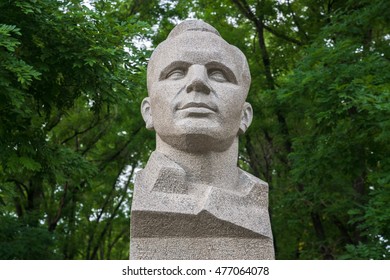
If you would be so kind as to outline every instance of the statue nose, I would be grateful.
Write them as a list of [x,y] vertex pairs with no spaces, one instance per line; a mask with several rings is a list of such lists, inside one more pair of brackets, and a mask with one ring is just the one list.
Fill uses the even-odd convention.
[[191,80],[190,80],[186,89],[187,93],[193,92],[193,91],[197,92],[201,92],[207,94],[209,94],[211,90],[209,84],[208,86],[207,77],[207,70],[199,67],[194,67],[193,71],[191,71]]
[[208,85],[203,81],[199,79],[194,79],[187,87],[187,93],[189,93],[193,91],[197,92],[201,92],[207,94],[211,93],[210,92],[210,89]]

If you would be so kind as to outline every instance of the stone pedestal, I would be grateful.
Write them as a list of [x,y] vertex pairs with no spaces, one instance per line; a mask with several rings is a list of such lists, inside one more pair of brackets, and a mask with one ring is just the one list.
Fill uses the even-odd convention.
[[268,187],[266,183],[255,177],[239,169],[239,183],[235,192],[204,185],[187,185],[184,170],[179,166],[160,153],[154,151],[145,169],[139,172],[137,176],[132,207],[131,224],[131,236],[130,259],[259,259],[274,259],[274,251],[268,211]]

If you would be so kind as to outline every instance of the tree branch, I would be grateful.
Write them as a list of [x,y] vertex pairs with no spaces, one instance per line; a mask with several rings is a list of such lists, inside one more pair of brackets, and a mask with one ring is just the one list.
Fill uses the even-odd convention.
[[264,67],[267,84],[269,89],[275,89],[274,81],[271,70],[271,65],[269,56],[265,42],[264,34],[264,30],[265,26],[264,25],[263,18],[257,18],[253,13],[250,8],[248,4],[245,0],[231,0],[247,18],[253,22],[256,28],[258,35],[260,50]]
[[120,148],[114,153],[103,160],[101,165],[99,167],[99,171],[101,171],[106,167],[109,162],[111,162],[118,157],[125,148],[134,140],[134,136],[140,131],[143,126],[144,125],[142,125],[135,129],[131,136],[129,134],[129,139],[125,142],[123,146]]
[[121,232],[115,237],[113,241],[109,244],[108,245],[107,259],[110,259],[112,249],[117,242],[119,241],[122,236],[129,232],[129,228],[127,227],[125,228],[123,228]]
[[65,201],[68,189],[68,182],[66,182],[64,188],[64,193],[62,197],[61,198],[59,206],[57,212],[56,216],[53,220],[49,221],[49,226],[48,228],[49,232],[53,232],[58,224],[58,222],[60,219],[62,215],[62,211],[65,205]]
[[99,248],[99,244],[102,242],[105,235],[108,230],[112,224],[113,221],[120,207],[125,199],[126,195],[127,197],[127,192],[132,175],[134,174],[135,164],[133,164],[132,172],[128,179],[126,183],[126,186],[123,192],[123,194],[120,200],[108,219],[101,233],[100,234],[92,253],[90,257],[90,259],[94,259],[95,258]]
[[93,121],[90,126],[80,131],[76,130],[75,129],[74,134],[62,141],[61,144],[64,144],[71,140],[75,137],[81,134],[85,133],[94,128],[100,123],[96,121]]
[[251,10],[248,4],[245,0],[231,0],[246,17],[255,24],[256,27],[260,25],[261,24],[263,28],[275,36],[280,38],[286,41],[293,43],[297,45],[302,46],[303,44],[302,42],[279,31],[263,23],[260,23],[260,19],[256,17],[256,16]]
[[[298,18],[297,17],[295,12],[293,11],[291,3],[289,0],[287,0],[288,9],[292,15],[293,20],[295,24],[298,29],[299,33],[303,35],[305,38],[305,40],[307,40],[309,39],[307,33],[303,30]],[[300,45],[299,43],[298,45]]]

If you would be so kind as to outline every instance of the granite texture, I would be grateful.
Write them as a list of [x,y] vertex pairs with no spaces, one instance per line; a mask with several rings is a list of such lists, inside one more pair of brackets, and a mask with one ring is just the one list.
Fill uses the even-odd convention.
[[141,112],[148,129],[156,131],[156,150],[152,154],[145,168],[137,174],[132,206],[131,222],[130,259],[274,259],[273,241],[268,210],[268,184],[237,167],[238,155],[238,136],[246,131],[252,120],[253,113],[251,105],[245,101],[250,87],[250,73],[246,58],[239,49],[229,44],[221,38],[217,30],[203,21],[192,20],[181,23],[172,30],[167,39],[159,45],[153,53],[149,62],[147,75],[148,93],[141,106]]

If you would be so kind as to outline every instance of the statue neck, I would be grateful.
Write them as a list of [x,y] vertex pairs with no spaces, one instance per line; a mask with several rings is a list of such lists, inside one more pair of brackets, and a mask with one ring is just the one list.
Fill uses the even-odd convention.
[[205,151],[194,153],[176,149],[162,140],[157,134],[156,137],[156,151],[160,152],[181,166],[186,172],[186,176],[189,182],[195,184],[203,184],[226,189],[234,189],[237,183],[238,177],[238,170],[237,166],[238,156],[238,137],[236,137],[231,145],[225,151]]

